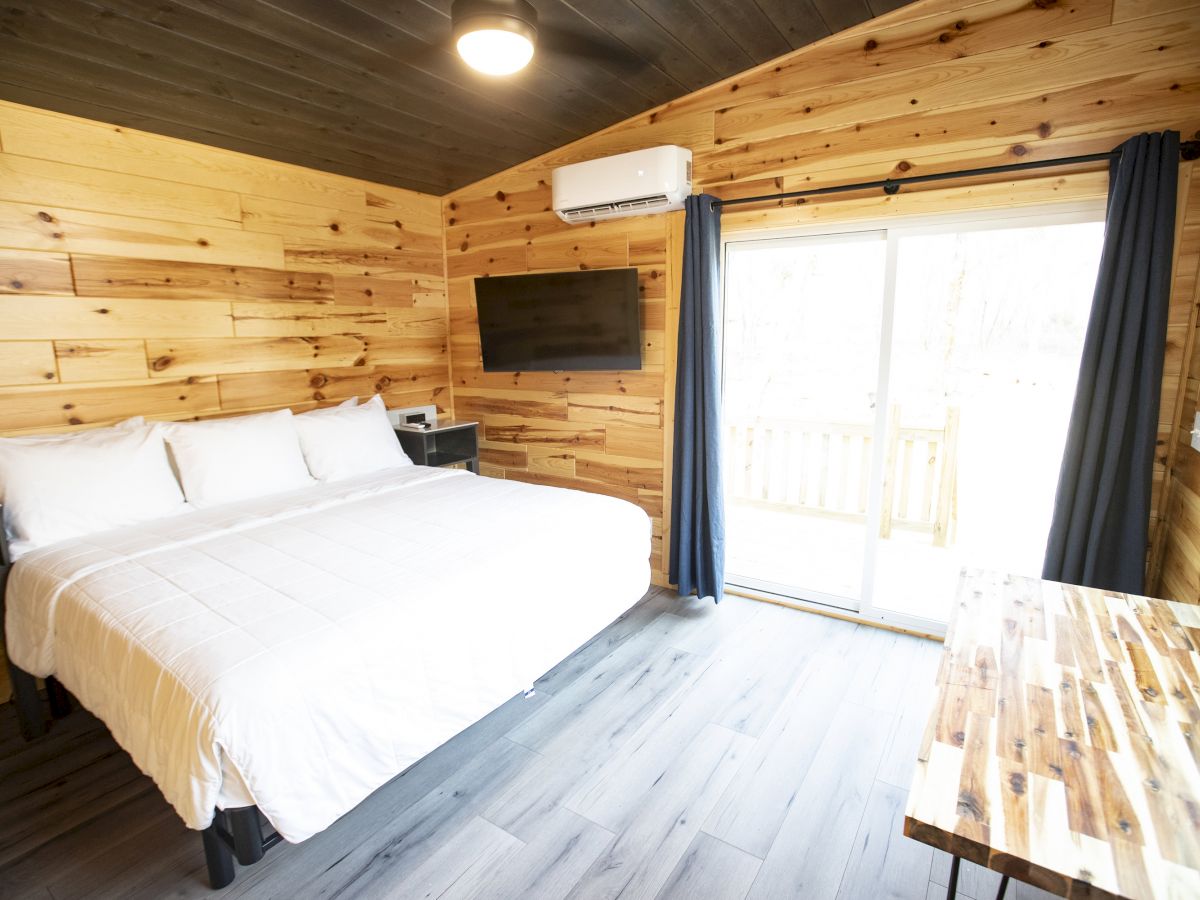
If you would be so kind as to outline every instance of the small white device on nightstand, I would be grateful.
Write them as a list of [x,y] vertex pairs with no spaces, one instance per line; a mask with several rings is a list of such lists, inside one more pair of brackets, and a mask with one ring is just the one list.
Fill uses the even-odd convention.
[[426,423],[423,427],[428,428],[437,424],[437,408],[433,405],[388,410],[388,417],[393,427],[405,425],[422,427],[419,423]]

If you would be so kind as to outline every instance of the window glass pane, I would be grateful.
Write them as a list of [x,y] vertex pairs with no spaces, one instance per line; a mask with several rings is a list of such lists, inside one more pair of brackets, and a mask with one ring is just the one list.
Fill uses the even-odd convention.
[[727,524],[727,574],[730,581],[801,596],[826,595],[839,605],[857,609],[862,583],[886,250],[884,234],[876,233],[729,244],[726,255],[724,355],[724,434]]
[[945,622],[960,569],[965,565],[1039,577],[1103,234],[1103,222],[1090,222],[902,237],[899,243],[888,397],[889,428],[885,440],[884,513],[875,571],[874,607]]

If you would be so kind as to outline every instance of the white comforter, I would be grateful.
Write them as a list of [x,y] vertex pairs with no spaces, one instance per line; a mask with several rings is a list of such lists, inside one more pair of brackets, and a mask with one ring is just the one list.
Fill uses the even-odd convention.
[[637,506],[607,497],[474,476],[460,471],[411,467],[104,533],[30,552],[17,562],[9,580],[6,623],[9,654],[18,666],[41,677],[53,674],[103,721],[192,829],[208,826],[230,769],[283,837],[295,843],[323,829],[407,766],[520,691],[635,602],[649,585],[650,520]]

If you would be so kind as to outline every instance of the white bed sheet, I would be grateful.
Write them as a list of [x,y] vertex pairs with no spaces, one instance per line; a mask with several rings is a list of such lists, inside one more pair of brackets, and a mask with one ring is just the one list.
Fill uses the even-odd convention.
[[9,652],[16,665],[39,676],[54,675],[101,719],[192,829],[208,826],[215,806],[235,805],[245,792],[287,841],[298,842],[322,830],[394,775],[523,689],[639,599],[649,584],[650,524],[641,508],[609,497],[475,476],[462,471],[411,467],[225,506],[30,551],[13,567],[8,585],[6,626]]

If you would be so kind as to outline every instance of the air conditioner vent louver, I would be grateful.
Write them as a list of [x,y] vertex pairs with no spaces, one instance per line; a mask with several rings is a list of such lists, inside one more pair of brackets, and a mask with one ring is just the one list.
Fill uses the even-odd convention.
[[657,195],[633,199],[616,203],[615,205],[617,209],[628,210],[646,210],[664,207],[670,205],[670,199],[664,194]]
[[612,203],[585,207],[579,207],[560,211],[560,214],[567,219],[572,221],[577,220],[587,220],[599,216],[614,212],[615,208]]
[[552,176],[553,208],[560,218],[569,223],[605,220],[683,208],[684,201],[691,191],[691,152],[675,146],[663,146],[580,163],[555,169]]

